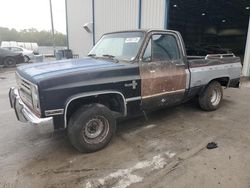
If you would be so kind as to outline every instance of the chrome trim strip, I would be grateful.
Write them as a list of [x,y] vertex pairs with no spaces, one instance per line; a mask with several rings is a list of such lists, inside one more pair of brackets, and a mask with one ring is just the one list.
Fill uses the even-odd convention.
[[186,89],[189,89],[190,85],[190,73],[189,69],[185,69],[186,75]]
[[130,102],[140,100],[143,98],[140,96],[136,97],[134,97],[128,98],[126,100],[126,102]]
[[125,117],[127,114],[127,110],[126,101],[124,96],[121,92],[115,91],[97,91],[99,92],[84,93],[78,94],[73,97],[69,100],[67,102],[65,106],[64,117],[64,128],[68,127],[67,126],[67,110],[70,103],[74,100],[81,98],[93,96],[96,96],[104,94],[117,94],[121,95],[122,98],[124,103],[124,112],[123,116]]
[[234,53],[231,53],[227,54],[209,54],[205,56],[205,59],[212,58],[221,58],[219,59],[230,57],[236,57]]
[[64,113],[64,109],[56,109],[52,110],[46,110],[45,112],[45,116],[49,116],[60,115]]
[[218,70],[219,68],[224,69],[222,68],[237,67],[242,67],[241,62],[236,62],[234,63],[228,63],[222,64],[210,65],[204,66],[190,67],[190,71],[193,72],[191,71],[195,71],[199,70],[197,71],[212,70],[210,69]]
[[185,89],[181,89],[179,90],[169,91],[155,94],[153,95],[143,96],[142,99],[145,99],[159,96],[163,95],[168,94],[178,93],[185,92]]

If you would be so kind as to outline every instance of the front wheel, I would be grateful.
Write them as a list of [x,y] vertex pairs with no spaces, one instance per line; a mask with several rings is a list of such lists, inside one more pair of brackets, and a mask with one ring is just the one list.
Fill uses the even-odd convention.
[[71,143],[75,148],[81,152],[93,152],[101,149],[105,147],[110,141],[112,137],[115,132],[116,126],[116,121],[112,113],[106,106],[99,104],[92,104],[84,106],[75,112],[70,119],[68,129],[68,136]]
[[199,96],[199,104],[202,109],[208,111],[212,111],[218,109],[220,105],[223,98],[223,91],[222,87],[220,83],[216,81],[214,81],[210,83],[205,90],[202,95]]
[[3,62],[4,66],[7,67],[12,67],[16,66],[16,59],[12,57],[6,57]]

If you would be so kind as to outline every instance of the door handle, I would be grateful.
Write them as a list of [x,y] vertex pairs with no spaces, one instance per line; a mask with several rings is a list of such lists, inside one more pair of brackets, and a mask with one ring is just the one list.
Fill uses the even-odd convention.
[[185,66],[183,64],[176,64],[176,68],[177,67]]
[[150,73],[155,73],[155,67],[152,65],[148,67]]

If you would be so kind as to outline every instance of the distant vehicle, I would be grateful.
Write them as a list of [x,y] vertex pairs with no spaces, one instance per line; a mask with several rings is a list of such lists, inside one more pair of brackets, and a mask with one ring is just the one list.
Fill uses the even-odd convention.
[[2,41],[1,44],[2,49],[4,47],[14,47],[16,46],[24,48],[30,50],[32,50],[35,54],[38,53],[38,48],[39,48],[37,43],[29,42],[25,42],[9,41]]
[[3,48],[14,52],[15,53],[21,53],[23,54],[25,63],[29,62],[30,60],[34,59],[34,52],[30,50],[28,50],[24,48],[17,46],[13,47],[3,47]]
[[22,54],[23,53],[17,53],[1,48],[0,49],[0,66],[7,67],[11,67],[15,66],[15,65],[20,63],[24,63],[24,58]]

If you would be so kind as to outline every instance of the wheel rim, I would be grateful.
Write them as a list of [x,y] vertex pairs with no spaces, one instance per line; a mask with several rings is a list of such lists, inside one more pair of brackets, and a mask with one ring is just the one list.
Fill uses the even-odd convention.
[[221,98],[221,94],[220,90],[216,88],[216,90],[215,88],[212,92],[211,98],[211,102],[213,106],[217,106],[220,102]]
[[105,117],[101,116],[96,116],[88,121],[82,130],[82,134],[84,141],[90,144],[97,144],[103,141],[106,137],[109,131],[109,123],[107,119]]
[[9,58],[5,60],[5,65],[8,66],[16,64],[15,63],[15,61],[13,59]]

